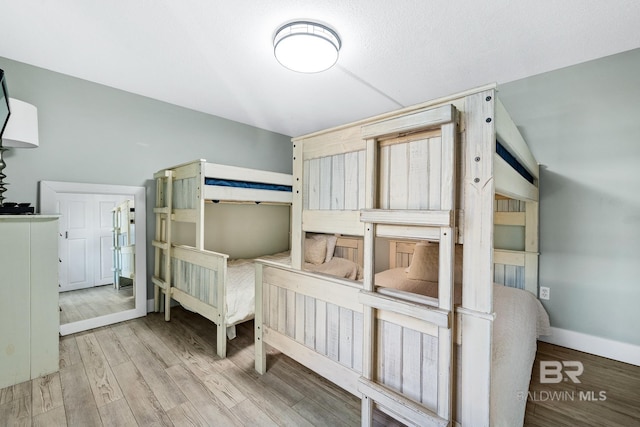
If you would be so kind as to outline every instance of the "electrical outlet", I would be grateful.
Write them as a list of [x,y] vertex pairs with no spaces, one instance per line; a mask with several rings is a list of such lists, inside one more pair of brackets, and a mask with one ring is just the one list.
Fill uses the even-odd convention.
[[539,298],[545,300],[549,300],[550,298],[550,288],[548,287],[540,287]]

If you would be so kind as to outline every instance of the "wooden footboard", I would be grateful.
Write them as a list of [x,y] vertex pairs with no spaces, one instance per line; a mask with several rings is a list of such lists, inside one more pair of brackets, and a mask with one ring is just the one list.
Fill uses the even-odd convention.
[[359,302],[363,288],[355,282],[331,278],[259,261],[256,265],[256,309],[255,326],[256,370],[261,373],[266,372],[266,358],[265,345],[271,346],[301,363],[360,398],[363,390],[379,397],[378,402],[386,402],[390,405],[400,402],[414,416],[403,419],[410,424],[421,417],[421,413],[435,412],[437,405],[437,378],[438,328],[432,324],[410,316],[377,309],[380,328],[376,332],[376,347],[379,355],[374,382],[362,379],[363,347],[363,305]]
[[[155,286],[155,295],[156,311],[160,305],[160,293],[164,294],[165,302],[174,299],[187,308],[200,314],[215,323],[217,327],[217,352],[220,357],[226,357],[225,311],[227,255],[210,251],[200,250],[187,246],[172,246],[169,251],[170,263],[165,262],[166,252],[162,255],[160,266],[170,266],[168,275],[165,268],[161,268],[152,279]],[[170,304],[165,303],[165,319],[170,320]]]

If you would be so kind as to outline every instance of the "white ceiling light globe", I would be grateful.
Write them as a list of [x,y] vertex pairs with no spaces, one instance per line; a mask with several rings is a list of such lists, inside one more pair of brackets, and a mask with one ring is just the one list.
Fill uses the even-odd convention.
[[341,45],[340,40],[336,32],[323,25],[305,21],[297,21],[285,25],[278,30],[274,39],[274,55],[280,64],[293,71],[305,73],[315,73],[329,69],[336,63]]

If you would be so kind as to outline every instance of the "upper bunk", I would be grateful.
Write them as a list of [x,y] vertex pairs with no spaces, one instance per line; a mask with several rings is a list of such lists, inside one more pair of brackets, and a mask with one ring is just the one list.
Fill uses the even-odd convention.
[[200,203],[205,201],[220,202],[279,203],[290,204],[292,191],[292,176],[288,174],[212,163],[201,159],[160,170],[153,177],[157,179],[163,179],[165,183],[162,189],[166,197],[168,190],[166,186],[167,177],[171,177],[172,188],[171,189],[172,207],[177,210],[184,209],[194,209]]
[[155,226],[169,234],[171,229],[164,224],[165,218],[170,218],[172,222],[195,224],[195,248],[204,249],[205,233],[205,203],[238,203],[288,205],[292,204],[292,175],[255,169],[210,163],[203,159],[193,161],[163,169],[153,174],[156,181],[156,203],[154,212],[160,215],[160,220]]
[[[368,193],[375,201],[374,205],[379,209],[424,211],[439,209],[441,189],[446,186],[441,147],[445,126],[453,126],[455,143],[455,211],[458,243],[463,243],[465,192],[469,185],[484,186],[495,195],[531,202],[538,201],[539,166],[513,121],[496,95],[496,85],[490,85],[334,128],[298,137],[293,139],[294,173],[294,189],[301,194],[299,217],[304,231],[340,233],[363,236],[365,223],[360,220]],[[377,174],[375,188],[366,187],[368,173]]]

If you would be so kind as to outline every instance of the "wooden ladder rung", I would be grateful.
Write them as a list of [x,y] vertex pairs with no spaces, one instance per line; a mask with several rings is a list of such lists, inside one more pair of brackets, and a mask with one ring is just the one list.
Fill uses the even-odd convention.
[[158,277],[154,276],[152,278],[152,283],[157,286],[158,286],[164,290],[166,290],[168,286],[168,283],[164,280]]
[[384,295],[374,292],[361,290],[359,294],[359,301],[361,304],[373,307],[377,309],[398,313],[429,322],[439,327],[451,329],[451,312],[446,310],[405,300],[391,296]]
[[166,250],[169,248],[169,244],[166,242],[154,240],[152,242],[152,246],[153,246],[160,249]]
[[154,209],[154,213],[159,214],[164,214],[166,215],[171,214],[171,209],[168,207],[157,207],[155,208]]
[[435,227],[452,227],[454,223],[454,210],[399,210],[377,209],[366,209],[361,211],[360,218],[361,222],[381,224],[402,225],[409,225]]
[[423,406],[384,386],[375,383],[362,377],[359,380],[358,389],[361,393],[380,405],[415,425],[425,427],[445,427],[449,425],[449,422]]

